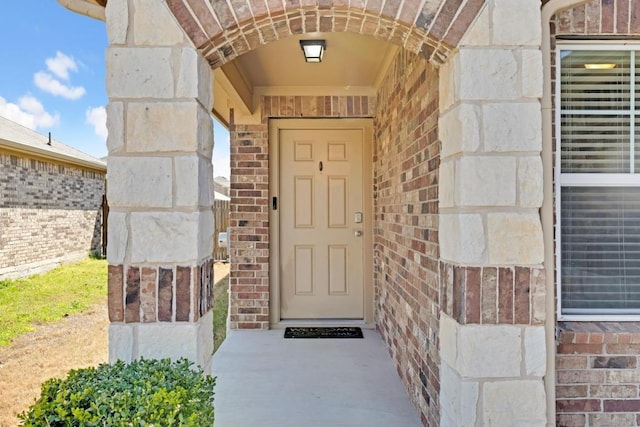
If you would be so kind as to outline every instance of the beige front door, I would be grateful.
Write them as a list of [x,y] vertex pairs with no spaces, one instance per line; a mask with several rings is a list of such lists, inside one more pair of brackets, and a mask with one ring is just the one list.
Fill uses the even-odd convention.
[[279,236],[280,250],[280,319],[364,319],[363,256],[364,228],[363,155],[363,132],[359,129],[282,129],[279,136],[280,150],[279,156],[280,212]]

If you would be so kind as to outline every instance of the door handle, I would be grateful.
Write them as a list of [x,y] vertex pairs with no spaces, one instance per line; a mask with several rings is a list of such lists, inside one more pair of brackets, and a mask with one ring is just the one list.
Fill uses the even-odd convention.
[[354,233],[355,236],[357,237],[361,237],[363,233],[362,230],[356,230]]

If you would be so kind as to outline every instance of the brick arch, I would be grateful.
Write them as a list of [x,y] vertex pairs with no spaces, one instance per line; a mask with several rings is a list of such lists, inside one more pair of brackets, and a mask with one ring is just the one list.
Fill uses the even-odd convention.
[[335,0],[253,0],[241,1],[169,0],[168,4],[179,23],[214,69],[263,44],[293,35],[321,32],[349,32],[371,36],[398,45],[427,59],[436,65],[444,63],[451,52],[456,46],[484,4],[484,0],[427,0],[420,10],[420,1],[383,0],[365,2],[361,1]]

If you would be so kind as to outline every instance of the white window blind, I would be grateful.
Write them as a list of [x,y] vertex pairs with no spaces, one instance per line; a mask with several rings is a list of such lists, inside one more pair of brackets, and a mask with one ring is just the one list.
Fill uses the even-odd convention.
[[575,46],[558,48],[560,62],[557,76],[560,87],[556,99],[557,113],[556,134],[559,147],[556,151],[556,204],[558,224],[556,230],[560,311],[561,316],[610,315],[640,315],[640,181],[636,173],[640,168],[640,115],[636,111],[636,103],[640,104],[640,54],[627,47],[608,47],[604,50]]

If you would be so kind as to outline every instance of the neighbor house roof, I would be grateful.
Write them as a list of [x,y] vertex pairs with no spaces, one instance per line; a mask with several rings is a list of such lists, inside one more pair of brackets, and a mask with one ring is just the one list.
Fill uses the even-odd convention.
[[230,198],[230,197],[218,192],[214,192],[214,196],[215,200],[228,201],[232,200]]
[[27,153],[53,160],[63,161],[80,166],[106,171],[106,163],[85,153],[53,139],[49,145],[49,137],[42,135],[35,131],[10,120],[0,116],[0,147],[9,149],[20,152]]

